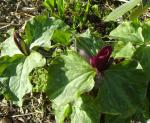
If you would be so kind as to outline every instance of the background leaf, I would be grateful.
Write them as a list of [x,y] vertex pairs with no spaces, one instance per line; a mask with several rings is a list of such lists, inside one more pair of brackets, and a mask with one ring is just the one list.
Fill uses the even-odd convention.
[[130,123],[131,122],[131,118],[127,119],[129,118],[122,118],[121,116],[115,115],[105,115],[105,122],[108,123]]
[[56,0],[56,2],[60,16],[64,15],[64,10],[65,10],[64,6],[65,2],[64,0]]
[[10,35],[10,37],[5,40],[5,41],[1,43],[1,56],[6,56],[7,55],[11,57],[12,56],[16,54],[23,54],[21,52],[16,45],[14,41],[14,35],[13,37],[14,29],[9,30],[8,32]]
[[142,27],[139,26],[141,26],[139,22],[125,22],[121,24],[117,27],[117,28],[110,32],[110,36],[114,38],[119,40],[120,41],[127,42],[125,43],[131,42],[133,44],[142,44],[144,43],[144,39],[142,33]]
[[43,5],[49,10],[54,10],[55,4],[55,0],[44,0]]
[[55,30],[53,34],[52,39],[55,43],[60,43],[61,44],[68,45],[70,42],[70,38],[71,40],[72,33],[68,31],[56,30]]
[[120,41],[116,43],[114,47],[113,56],[115,58],[124,58],[129,59],[133,56],[135,49],[131,42],[127,43],[127,44],[121,41]]
[[133,8],[142,1],[140,0],[130,0],[130,1],[125,3],[114,10],[106,17],[105,21],[116,21],[116,19],[117,19],[121,16],[125,14],[125,13],[129,11]]
[[53,18],[49,18],[45,16],[36,16],[26,23],[25,29],[26,35],[26,41],[29,46],[30,44],[30,49],[36,46],[40,47],[49,48],[51,47],[51,39],[53,35],[54,31],[58,29],[64,31],[68,29],[69,27],[64,24],[64,22],[58,19],[58,20]]
[[148,6],[146,5],[141,5],[139,6],[132,10],[132,11],[130,15],[130,19],[132,20],[137,19],[140,15],[144,14],[147,10],[148,12],[148,7],[149,9],[150,5]]
[[22,105],[22,97],[26,94],[30,92],[31,92],[32,88],[31,84],[29,80],[29,73],[34,69],[32,68],[44,66],[46,62],[45,59],[46,58],[43,58],[40,54],[36,52],[32,52],[26,59],[17,65],[16,71],[16,75],[9,78],[9,85],[10,91],[19,99],[13,102],[20,106]]

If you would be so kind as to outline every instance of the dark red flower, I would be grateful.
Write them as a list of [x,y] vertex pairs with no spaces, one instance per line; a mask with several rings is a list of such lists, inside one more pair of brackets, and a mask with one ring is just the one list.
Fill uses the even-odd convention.
[[27,45],[23,40],[21,36],[20,36],[18,32],[14,32],[14,41],[19,50],[25,55],[28,56],[30,53],[30,51]]
[[90,63],[94,68],[98,68],[96,69],[100,72],[106,69],[108,64],[109,59],[112,52],[112,47],[110,46],[106,46],[104,47],[99,51],[97,55],[90,58]]

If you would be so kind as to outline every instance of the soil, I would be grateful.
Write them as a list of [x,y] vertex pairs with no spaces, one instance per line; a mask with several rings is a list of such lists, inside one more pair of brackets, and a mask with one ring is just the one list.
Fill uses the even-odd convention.
[[5,41],[3,40],[7,37],[6,36],[5,34],[8,29],[13,28],[17,29],[21,29],[21,28],[28,19],[36,15],[39,15],[42,11],[43,9],[42,4],[43,0],[0,0],[0,42]]
[[0,31],[5,30],[11,27],[16,27],[16,28],[23,25],[25,22],[27,20],[33,16],[40,14],[42,10],[42,0],[30,1],[32,0],[1,0],[0,5]]
[[[0,98],[0,123],[55,123],[54,119],[54,115],[52,113],[51,108],[51,104],[48,98],[42,93],[33,93],[26,95],[24,98],[24,103],[22,107],[20,108],[14,105],[13,106],[11,102],[5,100],[1,94]],[[25,22],[26,21],[32,17],[38,15],[44,10],[42,6],[42,0],[0,0],[0,41],[4,41],[5,37],[5,33],[6,33],[8,29],[13,28],[17,29],[21,29]]]

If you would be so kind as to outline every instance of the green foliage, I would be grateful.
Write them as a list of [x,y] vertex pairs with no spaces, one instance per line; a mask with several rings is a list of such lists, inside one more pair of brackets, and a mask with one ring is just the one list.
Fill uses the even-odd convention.
[[[66,109],[65,107],[70,104],[70,105],[74,104],[74,103],[80,96],[82,94],[89,91],[93,88],[94,84],[94,80],[95,72],[89,64],[82,58],[77,54],[75,52],[69,51],[66,54],[62,55],[54,60],[51,64],[48,71],[49,71],[49,76],[48,80],[47,93],[53,103],[53,107],[56,111],[56,112],[60,110],[61,109]],[[61,115],[56,113],[56,120],[60,123],[65,119],[65,115],[64,112],[65,112],[64,110],[62,114],[60,111]],[[58,78],[58,74],[59,72],[59,76]]]
[[143,28],[142,33],[145,41],[147,44],[150,40],[150,34],[149,36],[150,28],[150,21],[146,21],[143,25]]
[[[46,15],[40,15],[32,18],[24,25],[25,31],[21,36],[22,41],[26,43],[30,50],[30,54],[26,56],[19,50],[14,41],[14,29],[8,30],[9,37],[0,44],[1,48],[0,61],[0,93],[4,95],[6,99],[17,105],[22,106],[23,98],[27,93],[34,92],[41,92],[46,93],[52,104],[52,108],[55,115],[56,123],[64,123],[66,119],[72,123],[98,123],[103,120],[107,123],[126,123],[132,121],[130,120],[145,122],[150,116],[148,109],[150,104],[147,95],[149,96],[147,91],[149,88],[148,83],[150,79],[149,75],[150,69],[150,35],[150,21],[142,22],[138,20],[130,21],[125,21],[121,23],[107,35],[103,35],[97,32],[89,22],[87,16],[91,11],[95,12],[96,16],[101,17],[98,13],[100,9],[98,4],[93,3],[91,0],[86,1],[70,0],[45,0],[44,4],[50,13],[50,17]],[[94,57],[105,45],[111,45],[113,49],[111,57],[106,64],[107,68],[103,71],[99,71],[90,64],[93,55]],[[115,20],[138,5],[136,4],[140,4],[141,0],[131,0],[118,8],[107,17],[105,21]],[[149,2],[145,0],[143,0],[143,5],[148,6]],[[107,56],[107,51],[98,57],[103,57]],[[70,26],[66,25],[66,20],[71,22]],[[80,51],[84,51],[82,55]],[[119,61],[120,58],[124,59]]]
[[133,8],[142,1],[140,0],[130,0],[129,2],[125,3],[114,10],[106,17],[105,21],[114,21],[123,15],[127,12],[129,11]]
[[[47,49],[49,49],[51,46],[51,41],[53,38],[53,41],[57,43],[68,44],[71,34],[69,30],[69,26],[65,25],[64,22],[58,19],[58,20],[53,18],[49,18],[45,16],[38,16],[31,19],[31,20],[26,23],[25,30],[26,35],[25,40],[27,44],[30,44],[30,48],[37,47],[43,47]],[[59,32],[59,36],[67,35],[66,36],[68,37],[65,39],[58,40],[58,38],[54,35],[58,34]]]
[[112,31],[111,30],[110,36],[124,42],[128,43],[129,41],[133,44],[143,44],[144,40],[143,36],[142,35],[142,29],[139,22],[125,22],[121,24],[117,27],[117,28]]
[[147,11],[150,6],[150,1],[148,0],[142,0],[142,4],[137,7],[136,8],[132,10],[132,12],[130,16],[131,20],[135,19],[139,16],[143,14],[143,13]]
[[[138,17],[144,13],[146,11],[147,11],[150,6],[150,1],[148,0],[131,0],[123,4],[111,12],[105,19],[105,21],[115,21],[120,17],[129,11],[131,11],[130,18],[132,20],[136,19]],[[136,5],[141,4],[138,6]]]
[[[32,88],[31,84],[29,80],[29,74],[32,70],[32,69],[36,67],[40,67],[44,65],[45,64],[45,60],[40,54],[36,52],[32,52],[30,55],[25,58],[22,58],[20,62],[17,64],[16,69],[11,69],[11,70],[13,73],[16,72],[16,74],[8,77],[9,85],[8,85],[10,90],[13,94],[15,98],[14,99],[16,100],[11,100],[15,103],[20,106],[22,105],[22,97],[27,93],[31,92]],[[10,72],[10,68],[9,71],[7,72]]]
[[43,3],[44,6],[49,10],[54,11],[55,5],[55,0],[45,0]]
[[150,61],[150,52],[149,54],[150,50],[150,46],[142,46],[140,47],[139,47],[137,51],[135,53],[134,58],[139,61],[141,65],[145,71],[148,78],[149,79],[150,79],[149,75],[150,69],[149,62],[150,64],[149,59]]
[[122,115],[122,117],[127,117],[132,115],[137,109],[141,107],[142,104],[145,99],[147,87],[148,82],[143,71],[141,69],[137,69],[137,63],[133,61],[129,61],[113,66],[109,69],[104,72],[104,76],[102,80],[101,81],[101,85],[97,99],[98,100],[97,104],[99,104],[100,111],[103,113],[110,114]]
[[80,122],[85,123],[99,123],[99,117],[100,117],[96,106],[94,102],[94,99],[92,97],[88,96],[89,97],[85,96],[82,96],[82,97],[76,100],[72,108],[72,112],[73,112],[71,115],[71,122],[74,123],[78,122],[80,118]]
[[133,55],[135,51],[135,49],[131,42],[127,43],[127,44],[121,41],[120,41],[116,43],[114,47],[114,53],[113,54],[114,58],[124,58],[128,59],[132,58]]
[[71,25],[72,28],[73,26],[73,29],[80,28],[84,28],[84,26],[90,26],[86,23],[90,23],[85,21],[87,21],[88,14],[92,11],[92,12],[94,11],[99,17],[100,13],[99,15],[99,10],[96,6],[91,9],[91,5],[92,1],[90,0],[87,1],[83,0],[78,1],[80,0],[44,0],[43,4],[47,9],[50,15],[56,17],[56,18],[60,18]]
[[32,71],[34,72],[31,72],[30,77],[30,79],[33,85],[33,92],[45,92],[47,84],[48,75],[48,71],[46,69],[42,68],[36,68]]
[[91,30],[88,30],[85,32],[77,35],[76,38],[77,42],[75,43],[77,43],[77,47],[80,49],[84,50],[87,54],[91,56],[96,54],[99,50],[104,44],[104,42],[100,39],[99,38],[92,35],[90,31]]
[[54,12],[54,9],[57,7],[59,15],[59,16],[63,16],[64,15],[65,5],[65,0],[45,0],[43,3],[43,4],[46,8],[52,12]]
[[5,55],[12,56],[16,54],[22,54],[20,50],[19,50],[15,44],[13,35],[14,31],[14,29],[9,30],[8,32],[10,35],[10,37],[5,40],[5,41],[1,43],[1,56],[7,56]]

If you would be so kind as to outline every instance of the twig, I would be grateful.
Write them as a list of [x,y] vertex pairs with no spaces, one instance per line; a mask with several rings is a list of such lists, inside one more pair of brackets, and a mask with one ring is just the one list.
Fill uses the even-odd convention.
[[0,26],[6,25],[4,26],[11,24],[9,25],[16,26],[20,26],[20,24],[8,23],[4,22],[0,22]]
[[11,23],[6,25],[1,27],[0,30],[4,29],[11,26]]
[[30,14],[23,11],[19,11],[18,9],[19,12],[15,14],[22,15],[24,15],[29,17],[33,17],[34,16]]
[[126,0],[118,0],[118,1],[127,3],[128,2],[130,1]]
[[18,2],[17,7],[15,11],[17,13],[19,7],[21,3],[21,2],[22,1]]
[[22,10],[24,12],[33,12],[37,11],[37,8],[33,7],[23,7]]
[[[2,26],[2,27],[0,27],[0,30],[10,27],[10,26],[20,26],[20,24],[6,23],[5,22],[0,23],[0,26]],[[4,25],[4,26],[3,26]]]
[[21,1],[24,2],[25,5],[28,5],[28,1],[24,0]]
[[10,116],[14,118],[17,117],[21,117],[31,115],[38,114],[36,113],[41,114],[43,112],[31,112],[33,113],[29,113],[20,115],[16,115]]

